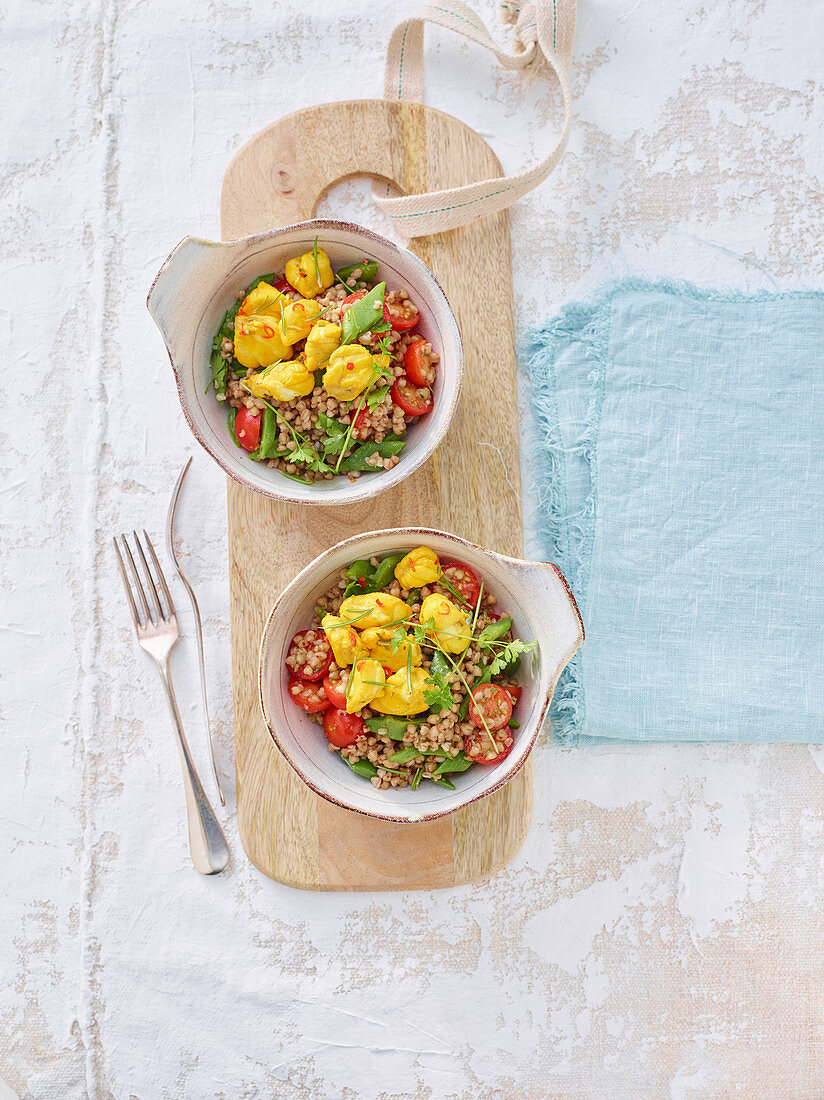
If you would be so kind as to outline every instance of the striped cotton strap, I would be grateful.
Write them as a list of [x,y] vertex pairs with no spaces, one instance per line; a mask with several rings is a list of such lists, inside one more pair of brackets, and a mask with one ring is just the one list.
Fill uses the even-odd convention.
[[441,0],[422,6],[394,29],[390,38],[386,65],[384,94],[387,99],[421,101],[423,90],[423,28],[426,21],[456,32],[492,52],[504,67],[514,69],[525,68],[542,55],[558,77],[564,100],[564,123],[561,135],[551,152],[536,165],[511,176],[483,180],[464,186],[402,197],[388,197],[384,188],[375,185],[373,196],[402,238],[408,239],[454,228],[507,207],[546,179],[561,159],[567,143],[570,124],[570,71],[575,22],[576,0],[537,0],[533,3],[503,5],[515,17],[516,48],[512,51],[501,48],[491,36],[477,14],[461,0]]

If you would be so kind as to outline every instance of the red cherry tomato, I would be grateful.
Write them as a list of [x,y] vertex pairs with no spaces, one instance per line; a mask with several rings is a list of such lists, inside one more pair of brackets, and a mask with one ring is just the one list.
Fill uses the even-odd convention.
[[251,410],[244,406],[238,410],[234,426],[235,434],[242,447],[251,452],[257,448],[259,442],[261,427],[261,418],[259,410]]
[[509,730],[501,730],[494,734],[494,745],[487,732],[481,731],[465,738],[464,747],[464,752],[472,761],[489,767],[498,764],[508,756],[514,744],[514,740]]
[[323,678],[332,660],[332,651],[325,633],[319,629],[311,628],[297,633],[292,640],[286,659],[287,670],[291,674],[305,681],[317,681]]
[[342,678],[330,679],[329,675],[326,675],[323,680],[323,688],[328,699],[333,706],[340,709],[345,709],[346,703],[346,681]]
[[364,297],[366,293],[365,291],[358,291],[344,298],[341,303],[341,309]]
[[370,414],[368,409],[365,405],[358,413],[354,421],[352,434],[355,437],[362,440],[366,439],[371,428],[371,423]]
[[408,345],[404,357],[404,368],[411,383],[418,387],[429,387],[434,383],[436,372],[434,366],[431,362],[429,353],[424,350],[427,343],[422,337]]
[[286,278],[281,279],[273,285],[275,289],[281,292],[285,292],[292,289]]
[[431,391],[428,387],[418,388],[412,386],[408,379],[402,377],[396,379],[390,391],[393,402],[402,409],[405,414],[411,416],[421,416],[430,412],[434,404]]
[[292,675],[289,680],[287,691],[293,702],[302,709],[309,713],[316,713],[326,710],[331,704],[325,693],[323,686],[314,684]]
[[417,324],[419,317],[419,312],[408,299],[401,302],[395,302],[390,305],[385,301],[383,307],[383,318],[395,332],[403,332],[411,330]]
[[[475,574],[467,565],[458,561],[443,561],[442,566],[442,572],[445,577],[469,606],[473,608],[476,606],[480,592],[479,582]],[[438,588],[447,596],[452,594],[443,586]]]
[[487,683],[476,686],[472,691],[468,711],[470,720],[485,733],[487,729],[494,731],[501,729],[506,726],[512,715],[513,702],[511,697],[505,689],[497,685]]
[[360,736],[365,734],[366,728],[362,718],[356,714],[348,714],[342,709],[331,707],[324,716],[324,731],[329,742],[338,748],[348,747],[354,744]]
[[522,693],[523,688],[519,685],[503,685],[504,689],[510,696],[512,700],[513,711],[517,705]]

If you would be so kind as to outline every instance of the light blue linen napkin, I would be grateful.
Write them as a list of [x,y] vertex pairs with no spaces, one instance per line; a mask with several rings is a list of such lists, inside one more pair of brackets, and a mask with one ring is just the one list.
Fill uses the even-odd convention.
[[589,738],[632,741],[824,741],[824,293],[740,295],[679,284],[632,280],[609,286],[590,302],[573,305],[529,334],[524,349],[537,422],[538,526],[546,543],[546,557],[561,566],[579,602],[588,637],[560,682],[550,714],[556,736],[570,744]]

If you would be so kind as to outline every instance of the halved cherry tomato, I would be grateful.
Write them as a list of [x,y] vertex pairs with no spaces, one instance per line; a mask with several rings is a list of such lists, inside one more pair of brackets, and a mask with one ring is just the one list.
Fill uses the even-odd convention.
[[363,719],[357,714],[348,714],[343,710],[332,706],[324,716],[324,731],[329,742],[339,748],[349,747],[355,743],[359,737],[365,735],[366,729]]
[[288,693],[293,702],[302,709],[309,713],[316,713],[326,710],[331,704],[322,685],[316,685],[292,675],[287,686]]
[[364,297],[366,293],[365,291],[358,291],[349,295],[342,300],[341,305],[341,309]]
[[519,685],[502,685],[504,689],[510,696],[512,700],[513,711],[517,705],[522,693],[523,688]]
[[363,440],[367,438],[371,426],[370,413],[365,405],[358,413],[354,421],[352,435],[356,438]]
[[238,410],[234,426],[235,434],[242,447],[251,452],[257,448],[259,442],[261,427],[261,416],[259,410],[251,410],[244,406]]
[[492,766],[498,764],[508,756],[514,744],[514,740],[509,730],[503,730],[494,734],[494,746],[488,733],[481,731],[465,738],[464,747],[464,752],[473,762],[488,766]]
[[[473,608],[476,606],[480,592],[480,587],[476,575],[467,565],[458,561],[443,561],[442,566],[442,573],[467,604]],[[443,591],[445,595],[450,595],[449,591],[444,586]]]
[[512,716],[513,702],[511,696],[503,687],[489,683],[477,685],[472,691],[468,711],[470,720],[482,730],[498,730],[506,726]]
[[291,286],[285,278],[284,277],[273,285],[275,289],[281,292],[285,292],[291,290]]
[[298,632],[293,638],[286,659],[287,670],[293,675],[305,681],[317,681],[323,678],[332,661],[332,651],[325,633],[319,629],[312,628]]
[[408,345],[404,357],[404,368],[409,379],[414,386],[421,387],[433,386],[436,373],[434,366],[431,362],[429,353],[424,350],[427,342],[421,337]]
[[327,673],[323,680],[323,687],[327,697],[333,706],[340,709],[345,709],[346,705],[346,682],[344,678],[339,678],[331,679]]
[[419,311],[408,299],[398,302],[394,302],[391,306],[384,300],[383,311],[384,319],[396,333],[408,331],[415,327],[419,318]]
[[410,416],[421,416],[430,412],[434,404],[431,391],[428,387],[416,388],[406,378],[402,377],[396,379],[390,391],[393,402],[402,409],[404,413]]

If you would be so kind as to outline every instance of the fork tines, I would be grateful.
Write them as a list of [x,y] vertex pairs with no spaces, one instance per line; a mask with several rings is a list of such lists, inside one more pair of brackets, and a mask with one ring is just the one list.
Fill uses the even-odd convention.
[[[124,534],[113,539],[120,569],[135,627],[140,630],[163,621],[170,622],[175,619],[175,608],[165,578],[149,535],[144,528],[143,537],[148,554],[148,558],[137,531],[133,531],[133,540],[145,580],[145,587],[135,562],[128,536]],[[146,587],[151,598],[151,606],[146,594]],[[139,601],[135,603],[135,591]],[[149,565],[150,558],[154,570]]]

